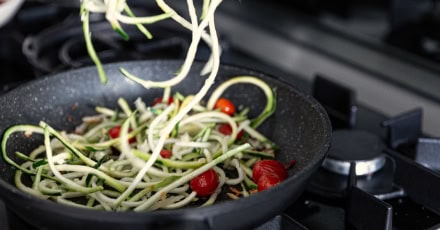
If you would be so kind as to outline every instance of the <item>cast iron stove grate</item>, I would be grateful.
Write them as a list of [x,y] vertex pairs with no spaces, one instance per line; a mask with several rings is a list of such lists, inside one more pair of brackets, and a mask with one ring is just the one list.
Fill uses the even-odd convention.
[[[438,229],[440,225],[440,201],[438,197],[440,190],[439,155],[440,140],[421,136],[421,109],[416,109],[392,118],[379,121],[375,124],[388,128],[386,137],[376,133],[367,132],[357,124],[355,96],[352,90],[336,83],[317,77],[314,87],[314,95],[325,107],[334,124],[333,148],[330,149],[328,158],[340,160],[345,159],[345,165],[338,170],[333,167],[326,166],[326,162],[311,181],[303,197],[290,208],[287,213],[310,229]],[[370,162],[373,170],[367,172],[363,166],[365,173],[359,173],[358,165]],[[385,164],[378,168],[377,161],[368,161],[378,156],[382,156],[386,159]],[[359,161],[359,156],[354,154],[360,154],[365,157],[364,161]],[[367,137],[366,139],[359,138],[359,133]],[[365,155],[365,150],[371,151]],[[359,150],[356,146],[363,149]],[[335,153],[331,151],[340,151]]]

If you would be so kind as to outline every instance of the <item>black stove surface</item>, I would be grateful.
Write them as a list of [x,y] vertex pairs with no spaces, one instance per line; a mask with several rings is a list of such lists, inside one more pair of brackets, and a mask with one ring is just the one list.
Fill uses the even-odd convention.
[[[417,115],[417,111],[394,118],[390,118],[357,103],[356,92],[346,87],[334,84],[330,81],[318,86],[317,82],[308,82],[297,76],[287,73],[256,58],[252,55],[229,43],[230,35],[221,33],[223,51],[222,62],[257,69],[285,79],[301,90],[312,95],[326,107],[336,132],[340,130],[351,130],[367,132],[375,136],[385,147],[380,152],[385,155],[386,163],[382,168],[366,175],[356,176],[356,167],[361,163],[350,158],[344,163],[349,170],[348,175],[342,175],[324,168],[319,169],[300,198],[286,210],[264,225],[256,229],[436,229],[440,228],[440,206],[438,196],[440,192],[440,174],[434,165],[431,169],[425,163],[438,160],[429,149],[436,149],[439,141],[427,142],[426,137],[421,135],[420,127],[421,117]],[[76,6],[59,4],[46,4],[29,1],[22,8],[11,22],[0,29],[0,91],[5,92],[25,82],[61,71],[91,65],[84,48]],[[102,36],[97,36],[98,51],[105,63],[126,60],[182,58],[189,43],[189,35],[167,24],[151,28],[156,38],[150,41],[132,34],[133,42],[127,43],[110,34],[107,27],[103,25],[102,18],[96,18],[93,24],[95,30],[99,30]],[[0,201],[0,229],[37,229],[19,218]],[[207,47],[201,47],[201,52],[197,55],[197,60],[206,60],[208,53]],[[353,142],[349,146],[362,146]]]

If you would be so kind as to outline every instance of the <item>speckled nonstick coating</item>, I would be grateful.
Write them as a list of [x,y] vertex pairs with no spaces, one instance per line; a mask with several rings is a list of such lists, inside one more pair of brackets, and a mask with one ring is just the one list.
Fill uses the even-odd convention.
[[[278,186],[247,198],[233,201],[222,201],[210,207],[196,208],[188,208],[139,213],[133,212],[120,213],[79,209],[36,198],[18,190],[12,183],[15,169],[2,160],[0,162],[1,175],[0,186],[0,195],[10,209],[27,221],[39,228],[54,229],[158,229],[248,229],[266,222],[286,208],[301,194],[308,178],[319,167],[330,145],[331,128],[329,120],[323,108],[314,100],[281,80],[251,70],[230,66],[221,66],[219,75],[216,82],[221,82],[230,77],[240,75],[251,75],[259,77],[275,88],[277,93],[277,109],[275,114],[261,126],[261,131],[280,146],[280,152],[277,156],[278,160],[287,163],[291,160],[296,160],[297,164],[289,173],[289,178]],[[119,67],[123,66],[135,75],[157,80],[170,78],[181,65],[181,61],[143,61],[111,64],[105,66],[109,79],[107,86],[101,85],[94,67],[79,69],[58,74],[26,84],[0,97],[1,110],[0,115],[0,132],[15,124],[37,124],[41,119],[58,129],[72,130],[75,125],[79,124],[81,116],[93,114],[95,105],[116,107],[118,97],[124,97],[130,102],[140,96],[147,102],[160,95],[161,90],[147,90],[125,78],[119,73]],[[259,114],[265,103],[265,98],[261,91],[252,85],[242,84],[233,87],[225,93],[237,105],[251,106],[252,115]],[[203,63],[196,63],[188,78],[174,89],[184,94],[195,93],[204,82],[204,78],[198,75]],[[38,138],[30,140],[14,139],[8,141],[8,152],[11,157],[17,148],[23,152],[35,146]]]

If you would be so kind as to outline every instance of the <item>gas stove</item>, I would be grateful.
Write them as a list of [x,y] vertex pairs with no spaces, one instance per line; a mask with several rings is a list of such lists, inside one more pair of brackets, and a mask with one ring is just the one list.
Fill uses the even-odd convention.
[[[222,62],[256,69],[284,79],[301,90],[315,97],[327,110],[333,125],[332,145],[322,166],[310,180],[302,195],[286,210],[258,229],[440,229],[440,154],[440,138],[440,129],[434,118],[440,109],[440,97],[435,87],[440,87],[440,68],[434,64],[437,60],[410,54],[403,50],[382,43],[378,44],[376,39],[367,39],[359,34],[345,33],[338,21],[328,15],[317,17],[316,11],[311,15],[296,11],[279,2],[269,7],[263,1],[225,1],[218,13],[218,25],[223,49]],[[0,29],[0,55],[1,93],[5,92],[25,82],[62,71],[92,65],[86,54],[76,1],[27,1],[12,20]],[[98,51],[104,63],[129,60],[164,59],[176,59],[183,58],[190,41],[190,34],[176,27],[171,23],[161,23],[150,28],[154,38],[150,41],[129,30],[130,42],[122,41],[101,18],[95,17],[92,24]],[[0,229],[37,229],[19,218],[0,201]],[[151,14],[149,4],[142,1],[133,1],[137,3],[136,14]],[[210,51],[202,45],[196,59],[205,61]],[[415,73],[420,79],[411,79]]]

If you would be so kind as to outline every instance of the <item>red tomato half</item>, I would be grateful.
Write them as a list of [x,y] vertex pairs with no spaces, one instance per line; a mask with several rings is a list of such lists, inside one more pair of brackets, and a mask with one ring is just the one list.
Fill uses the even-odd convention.
[[[231,128],[230,124],[226,123],[225,124],[221,124],[218,129],[220,133],[221,133],[225,135],[231,135],[232,133],[232,126]],[[243,135],[243,130],[240,130],[237,135],[236,139],[240,139]]]
[[172,156],[172,152],[171,151],[166,149],[162,149],[160,152],[161,157],[164,158],[170,158]]
[[258,191],[262,191],[274,186],[282,182],[283,181],[278,175],[271,173],[267,173],[269,174],[265,174],[260,177],[257,183],[258,189]]
[[281,180],[285,180],[288,176],[287,172],[285,168],[279,161],[267,159],[268,160],[261,160],[255,163],[254,167],[253,168],[253,178],[255,182],[258,182],[260,178],[264,175],[269,174],[274,174],[278,176]]
[[191,189],[197,193],[197,196],[204,197],[204,196],[208,196],[215,192],[216,189],[219,183],[219,179],[217,174],[213,169],[209,169],[191,180],[190,185]]
[[[116,127],[112,127],[108,132],[109,136],[113,139],[118,138],[120,134],[121,126],[114,126]],[[135,142],[135,138],[130,138],[129,141],[130,144]],[[133,129],[129,129],[129,132],[133,131],[131,130]]]
[[220,111],[227,114],[231,116],[235,113],[235,107],[233,103],[229,100],[225,98],[219,98],[215,104],[214,107],[214,109],[220,109]]

